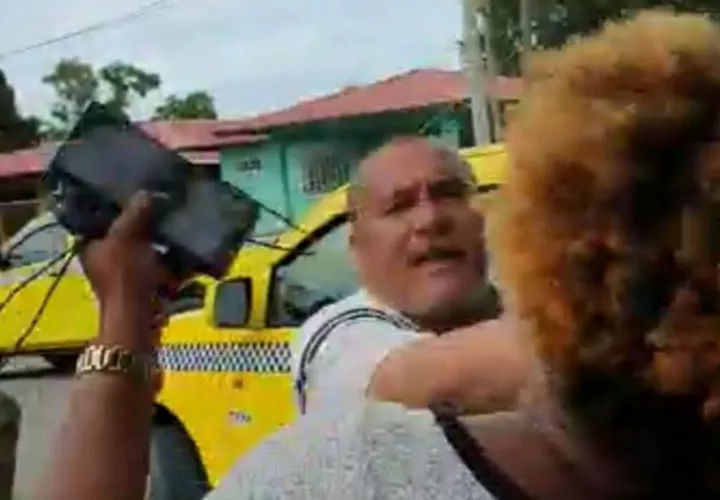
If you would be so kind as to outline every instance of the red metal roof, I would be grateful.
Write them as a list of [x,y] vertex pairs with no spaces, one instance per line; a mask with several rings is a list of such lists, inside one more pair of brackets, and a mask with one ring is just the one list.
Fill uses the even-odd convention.
[[[242,120],[198,120],[145,122],[140,125],[152,136],[169,147],[184,153],[193,161],[200,163],[217,163],[217,148],[229,145],[255,143],[264,139],[264,135],[257,135],[255,131],[279,126],[393,111],[400,111],[421,108],[433,105],[461,102],[469,97],[468,87],[462,72],[432,69],[421,69],[394,76],[369,85],[349,87],[330,95],[301,102],[291,107]],[[9,154],[0,154],[0,179],[24,175],[37,174],[43,171],[49,158],[48,145],[34,150],[24,150]],[[498,99],[509,100],[518,99],[523,88],[520,79],[501,77],[490,83],[489,93]]]
[[179,150],[216,147],[222,145],[251,143],[259,141],[263,138],[255,135],[242,134],[225,137],[218,137],[217,132],[226,129],[236,128],[245,122],[241,120],[183,120],[181,121],[153,121],[142,123],[141,126],[145,132],[168,147]]
[[17,151],[13,153],[0,154],[0,178],[4,178],[19,177],[25,175],[35,174],[44,170],[45,164],[45,159],[38,148]]
[[[236,128],[243,121],[227,120],[187,120],[185,121],[167,121],[145,122],[140,125],[147,133],[162,143],[171,148],[179,151],[192,162],[200,164],[216,164],[219,160],[217,148],[224,145],[244,144],[257,142],[263,139],[262,135],[237,134],[220,137],[215,134],[219,130],[223,130],[229,127]],[[37,174],[43,172],[54,148],[55,144],[47,144],[35,149],[20,150],[12,153],[0,154],[0,179]]]
[[[304,101],[290,107],[273,112],[261,114],[243,121],[234,131],[246,131],[259,130],[281,126],[392,111],[399,111],[422,108],[427,106],[465,101],[469,96],[468,86],[465,78],[461,72],[433,69],[420,69],[391,77],[368,85],[349,87],[333,94]],[[522,81],[516,78],[500,77],[490,83],[488,93],[501,100],[514,100],[519,98],[522,90]]]

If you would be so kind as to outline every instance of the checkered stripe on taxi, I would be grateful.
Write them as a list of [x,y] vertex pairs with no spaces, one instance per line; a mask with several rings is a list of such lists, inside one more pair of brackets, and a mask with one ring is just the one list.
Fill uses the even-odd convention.
[[242,343],[194,343],[165,345],[160,348],[157,355],[157,360],[160,367],[169,371],[192,372],[244,372],[267,373],[290,373],[290,348],[288,342],[244,342]]

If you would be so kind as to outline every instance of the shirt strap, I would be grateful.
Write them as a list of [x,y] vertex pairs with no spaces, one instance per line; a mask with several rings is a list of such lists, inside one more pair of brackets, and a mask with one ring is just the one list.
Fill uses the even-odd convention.
[[482,487],[498,500],[533,500],[533,498],[497,466],[493,462],[488,456],[484,447],[476,441],[464,425],[458,418],[456,413],[452,408],[441,405],[433,405],[431,410],[435,417],[436,422],[443,432],[445,437],[460,459]]
[[345,326],[354,322],[370,320],[389,324],[396,328],[406,330],[416,330],[415,324],[404,318],[387,313],[380,310],[366,307],[358,307],[346,310],[322,324],[312,333],[301,354],[295,386],[299,402],[301,413],[305,413],[306,405],[306,394],[308,375],[308,369],[314,360],[322,346],[326,341],[331,333],[341,326]]

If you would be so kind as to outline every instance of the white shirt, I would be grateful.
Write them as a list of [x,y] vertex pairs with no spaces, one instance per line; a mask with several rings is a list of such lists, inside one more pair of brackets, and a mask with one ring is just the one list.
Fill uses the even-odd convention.
[[355,294],[323,308],[305,322],[299,330],[291,350],[292,371],[300,410],[306,412],[310,403],[315,406],[325,401],[336,405],[341,398],[364,396],[375,368],[389,352],[418,338],[418,328],[413,322],[399,313],[378,303],[366,291],[362,290]]

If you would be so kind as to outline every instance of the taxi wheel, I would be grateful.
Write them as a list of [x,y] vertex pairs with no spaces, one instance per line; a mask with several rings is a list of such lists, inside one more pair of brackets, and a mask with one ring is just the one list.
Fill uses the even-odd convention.
[[151,435],[150,460],[150,472],[146,497],[149,500],[202,500],[210,489],[202,466],[199,461],[194,445],[180,426],[171,425],[154,425]]

